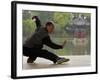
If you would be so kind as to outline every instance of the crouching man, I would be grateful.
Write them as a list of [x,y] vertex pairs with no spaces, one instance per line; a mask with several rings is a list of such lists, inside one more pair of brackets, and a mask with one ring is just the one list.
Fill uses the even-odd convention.
[[27,60],[27,63],[33,63],[36,59],[38,57],[44,58],[50,60],[55,64],[60,64],[68,61],[70,60],[62,57],[60,57],[53,53],[48,51],[48,50],[43,49],[43,45],[46,45],[54,49],[62,49],[64,46],[66,42],[65,40],[64,43],[61,45],[56,44],[51,41],[49,34],[53,32],[54,28],[54,24],[51,22],[47,22],[45,25],[45,27],[40,28],[38,31],[33,34],[30,38],[26,40],[23,46],[23,55],[29,57]]

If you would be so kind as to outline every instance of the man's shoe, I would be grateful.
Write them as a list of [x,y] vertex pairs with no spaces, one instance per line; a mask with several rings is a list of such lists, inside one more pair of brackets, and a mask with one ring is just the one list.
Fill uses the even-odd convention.
[[59,58],[56,62],[56,64],[61,64],[65,62],[67,62],[71,59],[61,58]]
[[33,59],[29,57],[27,60],[27,63],[33,63],[35,61]]

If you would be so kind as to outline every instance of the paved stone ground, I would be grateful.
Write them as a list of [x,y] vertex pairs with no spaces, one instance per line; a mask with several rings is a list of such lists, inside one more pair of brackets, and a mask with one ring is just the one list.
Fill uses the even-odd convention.
[[36,69],[49,68],[57,68],[70,67],[77,67],[86,66],[90,66],[91,62],[90,60],[90,56],[88,55],[81,56],[83,55],[79,56],[80,55],[76,56],[62,56],[70,59],[70,61],[62,64],[54,64],[50,61],[46,59],[41,58],[37,58],[35,62],[36,63],[28,64],[27,61],[27,57],[24,56],[23,59],[23,69]]

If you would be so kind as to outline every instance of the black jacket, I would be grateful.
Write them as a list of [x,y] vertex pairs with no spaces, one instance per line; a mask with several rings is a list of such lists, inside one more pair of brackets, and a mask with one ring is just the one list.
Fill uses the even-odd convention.
[[52,42],[49,35],[48,34],[47,30],[44,28],[40,28],[39,31],[35,32],[29,39],[27,39],[23,46],[26,47],[31,48],[35,48],[38,49],[36,48],[40,49],[43,48],[43,45],[46,45],[54,49],[61,49],[63,47],[60,45],[56,44]]

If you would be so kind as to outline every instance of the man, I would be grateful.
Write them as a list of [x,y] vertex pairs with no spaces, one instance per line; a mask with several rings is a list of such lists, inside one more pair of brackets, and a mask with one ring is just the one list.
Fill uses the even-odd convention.
[[48,22],[44,25],[46,26],[41,28],[33,34],[30,38],[26,40],[25,44],[23,46],[23,52],[24,56],[28,56],[29,57],[27,61],[27,63],[33,63],[35,61],[37,57],[40,57],[50,60],[55,64],[61,64],[61,63],[69,61],[69,59],[64,58],[60,57],[55,54],[44,49],[42,49],[44,44],[45,45],[46,45],[54,49],[62,49],[64,46],[66,42],[65,41],[62,45],[58,45],[52,42],[50,38],[49,34],[53,32],[54,28],[54,24],[52,22]]

